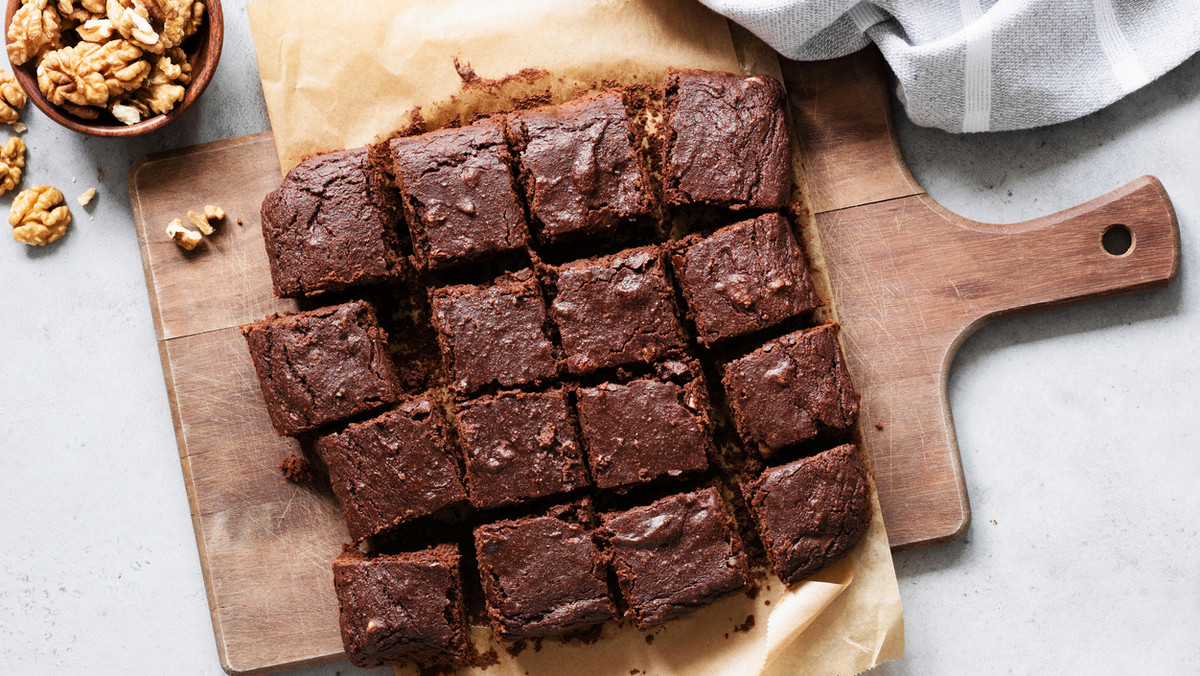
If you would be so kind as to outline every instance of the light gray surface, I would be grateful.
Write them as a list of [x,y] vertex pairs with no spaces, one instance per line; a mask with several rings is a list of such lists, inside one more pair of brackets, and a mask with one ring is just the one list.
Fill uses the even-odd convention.
[[[1037,673],[1187,673],[1200,663],[1200,546],[1195,518],[1200,514],[1200,463],[1194,427],[1200,417],[1200,309],[1196,297],[1197,233],[1200,217],[1200,60],[1194,58],[1152,86],[1089,118],[1046,130],[962,138],[901,123],[903,148],[916,176],[941,203],[966,217],[1001,222],[1015,221],[1075,205],[1147,172],[1161,177],[1179,212],[1184,252],[1180,278],[1169,290],[1006,321],[986,328],[964,345],[952,370],[950,392],[975,519],[966,537],[957,543],[895,556],[907,620],[908,656],[882,674]],[[28,248],[0,236],[0,580],[0,674],[220,674],[125,185],[128,163],[142,153],[265,130],[267,126],[243,9],[229,2],[225,53],[215,80],[197,109],[154,138],[132,143],[87,139],[66,133],[31,108],[25,113],[30,160],[23,186],[50,183],[64,190],[76,215],[68,236],[45,249]],[[101,189],[93,208],[80,209],[73,199],[93,184]],[[313,675],[355,672],[344,663],[300,672]],[[0,213],[6,213],[11,194],[0,198]]]

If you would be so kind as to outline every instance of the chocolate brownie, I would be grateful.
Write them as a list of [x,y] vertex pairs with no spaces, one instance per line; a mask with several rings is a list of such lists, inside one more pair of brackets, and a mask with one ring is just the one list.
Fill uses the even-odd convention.
[[872,513],[866,471],[853,445],[843,445],[814,456],[767,469],[760,477],[745,486],[744,491],[772,568],[787,585],[796,582],[840,558],[859,542],[868,529]]
[[649,246],[628,250],[605,257],[572,262],[557,269],[557,293],[551,308],[559,329],[568,369],[572,374],[588,374],[599,369],[637,363],[651,363],[683,349],[686,339],[676,314],[673,290],[665,275],[661,251],[658,247]]
[[616,611],[608,593],[605,567],[590,533],[590,507],[585,504],[552,508],[549,515],[501,521],[476,528],[474,535],[478,564],[490,621],[497,637],[506,640],[544,636],[615,619]]
[[577,390],[577,405],[582,435],[593,479],[599,488],[609,488],[634,485],[666,476],[679,477],[686,473],[707,469],[710,445],[708,403],[702,380],[691,380],[682,385],[666,380],[643,378],[623,384],[606,383]]
[[701,342],[707,345],[721,339],[744,335],[766,328],[820,306],[821,302],[814,289],[803,254],[786,219],[778,214],[772,213],[724,227],[709,236],[693,235],[686,238],[676,247],[672,258],[676,275]]
[[508,116],[508,128],[520,165],[520,176],[540,242],[554,243],[583,236],[602,236],[615,230],[622,221],[648,214],[647,184],[621,96],[613,91],[589,96],[561,105],[540,108]]
[[565,492],[587,485],[588,481],[565,394],[561,388],[540,392],[506,391],[457,404],[454,411],[457,429],[464,455],[468,493],[471,504],[478,509],[492,508]]
[[398,138],[389,141],[391,167],[400,191],[418,260],[429,269],[440,269],[520,250],[527,243],[528,231],[523,209],[517,199],[510,167],[511,160],[500,121],[488,118],[467,127],[443,129],[418,136]]
[[468,628],[464,609],[458,547],[451,545],[441,545],[423,551],[368,557],[355,550],[347,550],[333,560],[333,578],[340,611],[339,623],[346,655],[357,667],[366,668],[410,662],[429,664],[461,664],[468,654]]
[[367,421],[351,424],[344,431],[319,438],[315,444],[316,451],[327,466],[333,490],[341,506],[351,537],[357,540],[380,533],[402,523],[433,514],[449,506],[466,502],[466,494],[449,447],[441,416],[434,403],[428,397],[414,397],[403,402],[394,409]]
[[611,559],[621,592],[636,627],[643,630],[689,613],[748,586],[750,582],[747,560],[739,538],[717,488],[709,487],[691,493],[668,496],[651,504],[604,516],[599,535]]
[[546,381],[553,378],[557,371],[553,348],[546,334],[547,312],[539,285],[531,270],[526,269],[506,275],[485,286],[464,285],[436,289],[431,293],[432,316],[452,389],[459,393],[471,393],[493,383],[506,387]]
[[380,326],[373,307],[361,300],[291,315],[269,317],[241,327],[254,363],[271,421],[280,435],[291,435],[301,433],[394,403],[398,397],[399,384],[387,347],[387,335]]
[[837,325],[827,324],[810,329],[794,332],[772,340],[756,350],[725,365],[723,381],[739,434],[748,441],[764,445],[772,451],[831,432],[847,430],[856,421],[859,408],[858,395],[853,388],[837,339]]
[[262,229],[276,296],[297,297],[398,279],[404,272],[401,240],[396,231],[399,208],[383,177],[371,167],[366,147],[322,155],[303,162],[289,171],[280,186],[265,197],[261,209]]
[[744,76],[699,70],[672,70],[666,78],[664,177],[667,203],[678,205],[701,203],[737,209],[743,208],[776,210],[787,206],[791,191],[791,149],[785,117],[785,91],[778,81],[765,75]]

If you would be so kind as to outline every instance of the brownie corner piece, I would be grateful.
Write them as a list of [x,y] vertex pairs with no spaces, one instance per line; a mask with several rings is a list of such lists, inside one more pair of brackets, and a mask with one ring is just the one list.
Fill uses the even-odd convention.
[[505,391],[458,403],[454,407],[455,422],[463,454],[468,495],[471,504],[477,509],[490,509],[572,491],[589,483],[566,394],[562,387],[538,392]]
[[388,142],[391,170],[398,186],[414,243],[415,256],[425,269],[438,270],[469,264],[523,250],[528,240],[528,229],[523,208],[519,201],[510,167],[511,159],[501,122],[494,118],[486,118],[466,127],[441,129],[417,136],[395,138]]
[[589,374],[601,369],[634,364],[649,364],[685,350],[686,338],[678,318],[673,289],[666,275],[663,251],[655,245],[624,250],[608,256],[571,262],[557,269],[556,294],[551,306],[551,312],[557,322],[568,370],[574,374]]
[[280,186],[266,196],[261,207],[262,231],[276,296],[300,297],[395,280],[405,276],[404,240],[398,232],[399,206],[385,178],[369,161],[367,147],[320,155],[306,160],[290,170]]
[[384,532],[394,527],[466,502],[466,495],[440,414],[435,403],[428,397],[416,396],[405,400],[391,410],[368,420],[351,424],[345,430],[319,437],[314,447],[328,469],[331,485],[340,505],[351,536],[355,541]]
[[335,590],[339,605],[339,624],[346,656],[358,667],[366,668],[407,663],[453,665],[463,663],[468,656],[468,628],[463,599],[459,551],[455,545],[440,545],[422,551],[368,557],[353,549],[343,552],[332,563]]
[[621,592],[636,628],[643,630],[689,613],[748,587],[751,583],[747,559],[732,520],[717,487],[711,486],[693,492],[668,496],[648,505],[603,515],[599,537],[612,563]]
[[520,166],[520,179],[526,194],[538,239],[545,244],[613,234],[621,222],[642,217],[649,213],[650,192],[623,99],[618,92],[609,91],[585,96],[561,105],[549,106],[509,114],[506,122]]
[[672,260],[675,274],[700,341],[708,346],[720,340],[744,335],[767,328],[821,306],[822,302],[815,290],[804,255],[786,218],[777,213],[769,213],[756,218],[728,225],[709,235],[691,235],[672,249]]
[[701,70],[671,70],[666,79],[664,177],[667,203],[675,205],[705,204],[736,209],[780,210],[788,203],[791,192],[791,149],[785,114],[786,97],[782,85],[772,77],[764,75],[745,76]]
[[786,584],[792,584],[841,558],[861,540],[869,527],[872,511],[867,472],[855,446],[847,444],[780,466],[768,468],[756,479],[746,484],[743,490],[773,570]]
[[299,434],[394,403],[399,395],[400,385],[387,349],[387,336],[379,324],[374,308],[363,300],[289,315],[274,316],[240,327],[250,352],[273,426],[280,435]]
[[486,524],[475,529],[474,541],[489,619],[498,638],[509,641],[551,635],[608,621],[616,617],[616,610],[608,591],[604,560],[593,540],[591,531],[578,513],[555,508],[549,515],[528,517]]
[[824,325],[790,333],[767,342],[754,351],[724,364],[723,384],[739,433],[746,441],[764,446],[771,452],[793,444],[849,429],[857,420],[859,409],[859,395],[854,389],[838,341],[836,324]]
[[503,276],[486,285],[463,285],[437,288],[431,291],[432,321],[436,329],[450,388],[460,394],[469,394],[491,384],[507,387],[548,382],[557,375],[558,362],[547,334],[547,313],[540,287],[531,269],[524,269]]

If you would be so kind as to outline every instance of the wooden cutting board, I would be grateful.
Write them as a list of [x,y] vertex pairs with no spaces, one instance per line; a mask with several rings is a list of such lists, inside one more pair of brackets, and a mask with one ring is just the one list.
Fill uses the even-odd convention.
[[[830,284],[852,375],[863,396],[863,439],[873,463],[884,518],[893,547],[910,547],[952,540],[968,528],[970,513],[946,393],[947,372],[957,346],[983,322],[1013,313],[1164,286],[1174,278],[1178,263],[1178,231],[1173,209],[1159,182],[1149,176],[1072,210],[1004,227],[972,222],[948,212],[926,195],[908,172],[898,151],[881,61],[874,51],[817,64],[784,64],[817,240],[808,242],[815,268]],[[329,661],[341,656],[334,595],[330,593],[329,559],[348,538],[336,504],[328,491],[286,483],[275,467],[298,446],[273,434],[238,325],[272,313],[296,310],[295,302],[273,297],[258,215],[261,200],[281,179],[271,134],[263,133],[145,157],[130,169],[129,186],[183,469],[222,663],[230,673],[261,673]],[[165,223],[209,202],[222,205],[230,215],[217,236],[195,252],[183,252],[164,235]],[[1128,229],[1133,244],[1123,256],[1106,253],[1101,235],[1114,224]]]

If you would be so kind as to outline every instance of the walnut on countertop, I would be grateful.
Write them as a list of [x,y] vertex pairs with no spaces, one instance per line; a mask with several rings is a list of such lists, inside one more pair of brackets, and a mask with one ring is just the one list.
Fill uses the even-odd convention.
[[7,30],[8,42],[7,49],[10,60],[14,66],[19,66],[37,57],[45,48],[61,44],[61,19],[54,6],[47,6],[47,0],[26,0],[14,15]]
[[0,195],[14,188],[19,183],[25,163],[25,156],[26,146],[21,138],[13,136],[0,149]]
[[167,235],[179,246],[184,249],[189,251],[194,250],[201,240],[201,233],[189,229],[184,226],[181,219],[178,218],[171,221],[166,228]]
[[106,106],[110,99],[118,98],[122,93],[139,88],[148,77],[152,66],[142,58],[143,50],[127,40],[115,40],[102,44],[84,42],[47,53],[38,67],[38,83],[42,92],[53,105],[69,103],[79,106]]
[[0,122],[11,124],[18,122],[21,109],[27,104],[27,97],[12,74],[6,70],[0,67]]
[[29,188],[19,193],[13,201],[9,216],[9,223],[14,227],[13,236],[16,241],[30,245],[43,246],[60,238],[64,235],[71,220],[70,208],[63,204],[63,195],[59,190],[47,185]]

